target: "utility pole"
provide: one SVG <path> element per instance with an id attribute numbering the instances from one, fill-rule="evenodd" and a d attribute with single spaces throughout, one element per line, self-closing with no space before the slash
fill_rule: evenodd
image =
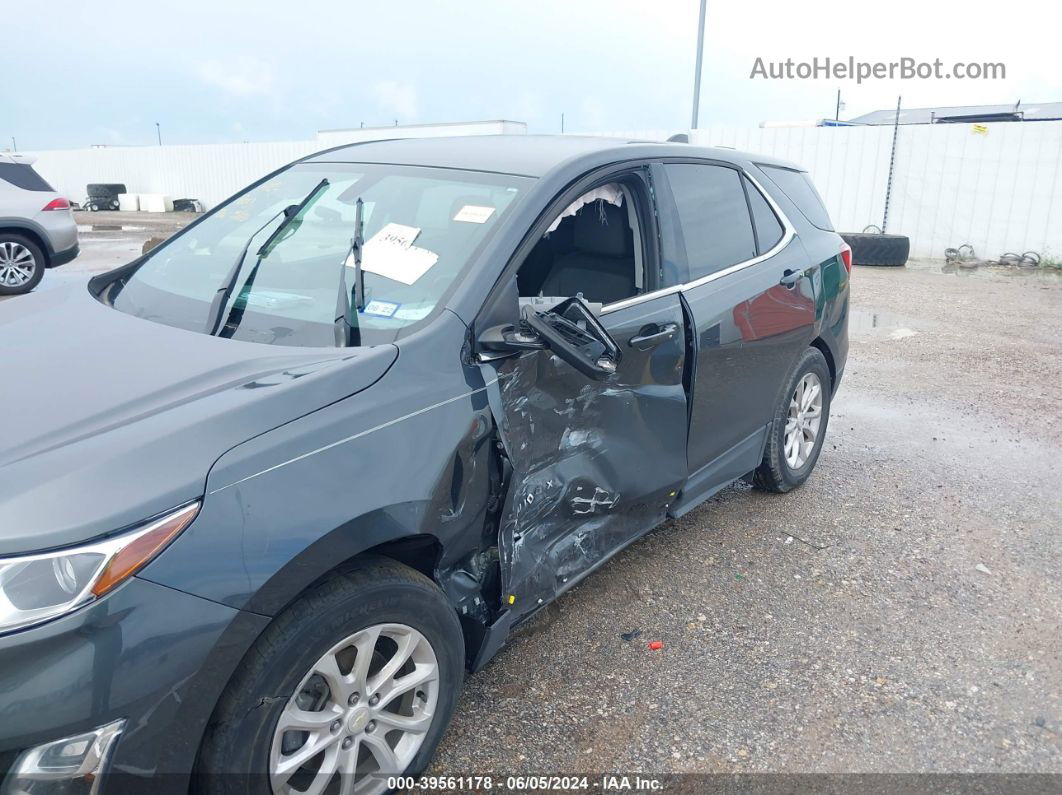
<path id="1" fill-rule="evenodd" d="M 16 141 L 14 136 L 11 137 L 12 144 L 12 148 L 14 152 L 17 152 L 17 146 Z"/>
<path id="2" fill-rule="evenodd" d="M 835 120 L 839 121 L 839 114 L 841 107 L 841 91 L 839 88 L 837 91 L 836 107 L 835 114 Z"/>
<path id="3" fill-rule="evenodd" d="M 899 119 L 901 108 L 902 96 L 898 97 L 895 117 L 888 175 L 883 217 L 881 228 L 882 233 L 886 234 L 893 180 L 899 123 Z"/>
<path id="4" fill-rule="evenodd" d="M 565 114 L 562 112 L 560 115 L 560 131 L 563 135 L 565 131 Z"/>
<path id="5" fill-rule="evenodd" d="M 160 124 L 157 121 L 155 124 L 157 132 L 157 137 L 159 147 L 162 145 Z"/>
<path id="6" fill-rule="evenodd" d="M 702 66 L 704 30 L 706 11 L 706 0 L 700 0 L 700 4 L 695 72 L 694 81 L 692 115 L 692 120 L 691 129 L 696 129 L 698 126 L 699 104 L 700 89 Z"/>

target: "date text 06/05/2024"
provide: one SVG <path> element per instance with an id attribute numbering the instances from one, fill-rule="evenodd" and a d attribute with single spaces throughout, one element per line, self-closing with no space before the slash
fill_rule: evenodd
<path id="1" fill-rule="evenodd" d="M 500 790 L 507 791 L 593 791 L 605 793 L 631 791 L 653 792 L 663 789 L 663 783 L 658 779 L 636 775 L 603 775 L 597 778 L 586 776 L 534 775 L 495 776 L 489 775 L 456 775 L 452 776 L 387 777 L 388 789 L 411 791 L 456 792 Z"/>

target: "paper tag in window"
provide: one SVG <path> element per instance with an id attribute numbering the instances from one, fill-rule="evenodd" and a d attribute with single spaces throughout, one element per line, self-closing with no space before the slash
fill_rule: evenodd
<path id="1" fill-rule="evenodd" d="M 368 273 L 374 273 L 407 285 L 412 285 L 438 261 L 438 255 L 431 251 L 411 245 L 420 232 L 419 228 L 389 223 L 365 243 L 362 253 L 362 269 Z M 349 255 L 345 263 L 349 267 L 354 267 L 353 257 Z"/>
<path id="2" fill-rule="evenodd" d="M 495 211 L 495 207 L 471 205 L 465 205 L 458 211 L 452 220 L 457 221 L 481 224 L 486 222 Z"/>
<path id="3" fill-rule="evenodd" d="M 383 317 L 393 317 L 401 304 L 378 300 L 373 300 L 366 303 L 362 314 Z"/>
<path id="4" fill-rule="evenodd" d="M 409 248 L 413 243 L 421 231 L 419 228 L 395 223 L 388 223 L 366 242 L 366 247 L 375 243 L 386 243 L 399 246 L 403 248 Z"/>

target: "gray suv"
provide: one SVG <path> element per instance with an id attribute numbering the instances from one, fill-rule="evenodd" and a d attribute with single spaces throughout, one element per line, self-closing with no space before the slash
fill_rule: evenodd
<path id="1" fill-rule="evenodd" d="M 817 462 L 848 350 L 850 250 L 835 232 L 806 172 L 789 163 L 727 150 L 598 138 L 511 136 L 366 142 L 309 156 L 260 180 L 133 262 L 89 281 L 1 304 L 0 461 L 0 772 L 9 771 L 3 793 L 383 793 L 425 770 L 455 709 L 465 672 L 480 670 L 519 626 L 639 537 L 744 477 L 766 492 L 787 492 L 806 482 Z"/>
<path id="2" fill-rule="evenodd" d="M 77 229 L 69 201 L 57 193 L 33 168 L 31 159 L 15 154 L 0 154 L 0 296 L 30 292 L 39 283 L 46 268 L 58 266 L 73 260 L 79 253 Z"/>

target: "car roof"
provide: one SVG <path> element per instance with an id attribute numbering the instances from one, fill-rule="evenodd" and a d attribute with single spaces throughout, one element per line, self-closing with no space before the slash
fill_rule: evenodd
<path id="1" fill-rule="evenodd" d="M 24 155 L 19 153 L 7 152 L 0 152 L 0 163 L 27 165 L 31 165 L 36 162 L 36 157 Z"/>
<path id="2" fill-rule="evenodd" d="M 682 143 L 663 143 L 615 137 L 567 135 L 488 135 L 481 136 L 410 138 L 362 142 L 333 148 L 307 157 L 301 162 L 338 162 L 396 164 L 490 172 L 539 177 L 568 161 L 590 155 L 614 155 L 616 160 L 650 157 L 693 157 L 730 161 L 763 162 L 797 168 L 791 164 L 764 156 L 744 154 L 731 149 L 703 147 Z"/>

